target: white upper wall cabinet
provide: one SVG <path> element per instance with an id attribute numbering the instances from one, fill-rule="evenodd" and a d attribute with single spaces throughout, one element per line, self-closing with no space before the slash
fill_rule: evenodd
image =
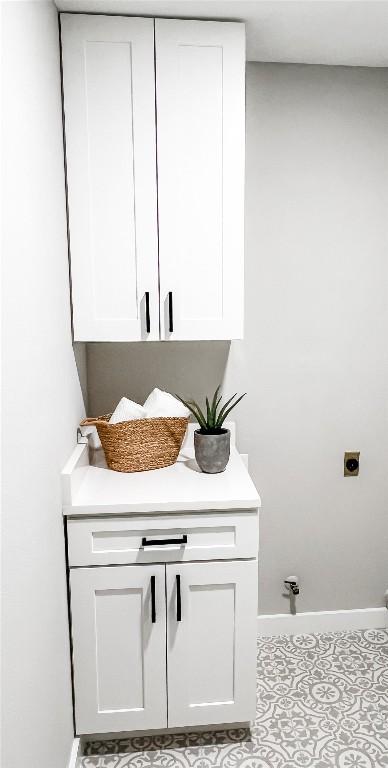
<path id="1" fill-rule="evenodd" d="M 154 19 L 62 14 L 61 19 L 69 220 L 74 338 L 81 341 L 123 341 L 159 338 L 158 262 L 154 66 Z"/>
<path id="2" fill-rule="evenodd" d="M 245 106 L 245 25 L 236 23 L 61 14 L 63 73 L 74 334 L 75 340 L 100 341 L 172 340 L 241 338 L 243 333 L 243 298 Z"/>
<path id="3" fill-rule="evenodd" d="M 243 334 L 244 189 L 245 125 L 245 33 L 243 24 L 235 23 L 155 19 L 158 168 L 161 337 L 169 339 L 222 339 L 241 338 Z M 173 322 L 170 326 L 170 308 L 173 313 Z"/>

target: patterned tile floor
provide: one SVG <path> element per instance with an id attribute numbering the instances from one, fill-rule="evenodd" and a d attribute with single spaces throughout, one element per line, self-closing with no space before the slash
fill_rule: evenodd
<path id="1" fill-rule="evenodd" d="M 258 642 L 257 669 L 257 717 L 251 732 L 241 729 L 198 734 L 168 735 L 86 743 L 83 757 L 79 761 L 78 768 L 222 768 L 388 768 L 388 630 L 367 630 L 351 632 L 260 638 Z"/>

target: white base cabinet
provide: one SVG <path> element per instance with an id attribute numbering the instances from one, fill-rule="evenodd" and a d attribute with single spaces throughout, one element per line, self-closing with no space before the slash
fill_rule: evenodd
<path id="1" fill-rule="evenodd" d="M 90 567 L 71 567 L 70 573 L 72 634 L 76 730 L 79 735 L 246 722 L 255 717 L 256 665 L 257 558 L 252 558 L 252 538 L 247 546 L 248 558 L 228 560 L 224 550 L 221 559 L 208 562 L 188 562 L 185 548 L 190 552 L 190 538 L 193 528 L 193 515 L 189 515 L 186 530 L 183 515 L 179 516 L 179 534 L 170 535 L 167 528 L 156 535 L 158 517 L 151 516 L 141 524 L 151 532 L 138 543 L 140 564 L 121 565 L 121 550 L 111 550 L 110 565 Z M 90 521 L 69 520 L 69 562 L 73 564 L 82 538 L 82 523 L 90 527 Z M 224 514 L 206 514 L 209 531 L 217 531 L 217 518 L 226 519 Z M 141 563 L 142 553 L 148 549 L 155 554 L 158 564 Z M 115 518 L 103 521 L 107 540 L 111 524 L 115 536 Z M 249 515 L 257 523 L 257 512 L 243 513 L 244 519 Z M 176 524 L 171 514 L 171 528 Z M 166 563 L 159 562 L 165 553 Z M 234 514 L 230 513 L 232 526 Z"/>

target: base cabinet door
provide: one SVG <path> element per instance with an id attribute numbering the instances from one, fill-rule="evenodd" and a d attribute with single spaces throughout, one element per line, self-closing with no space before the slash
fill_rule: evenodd
<path id="1" fill-rule="evenodd" d="M 135 566 L 72 569 L 70 574 L 76 730 L 78 734 L 99 733 L 157 728 L 167 727 L 166 673 L 165 654 L 166 631 L 165 588 L 165 565 Z"/>
<path id="2" fill-rule="evenodd" d="M 237 562 L 223 562 L 172 564 L 166 565 L 167 583 L 167 645 L 168 695 L 168 727 L 188 726 L 247 721 L 254 719 L 256 698 L 256 624 L 257 602 L 257 561 L 241 561 Z"/>

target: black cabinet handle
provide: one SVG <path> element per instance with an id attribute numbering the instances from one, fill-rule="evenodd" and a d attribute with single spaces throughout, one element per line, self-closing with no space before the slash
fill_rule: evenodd
<path id="1" fill-rule="evenodd" d="M 155 577 L 153 574 L 151 577 L 151 619 L 152 623 L 156 623 L 156 607 L 155 586 Z"/>
<path id="2" fill-rule="evenodd" d="M 145 305 L 146 325 L 146 332 L 150 334 L 150 296 L 149 291 L 145 291 Z"/>
<path id="3" fill-rule="evenodd" d="M 181 579 L 180 575 L 176 575 L 176 588 L 177 592 L 176 605 L 177 612 L 176 610 L 176 619 L 178 623 L 182 620 L 181 605 Z"/>
<path id="4" fill-rule="evenodd" d="M 172 292 L 171 290 L 168 294 L 168 299 L 169 319 L 169 332 L 172 333 L 174 329 L 173 326 L 173 299 Z"/>
<path id="5" fill-rule="evenodd" d="M 185 533 L 181 538 L 159 539 L 148 539 L 145 537 L 142 538 L 142 547 L 153 546 L 176 544 L 178 545 L 187 544 L 187 536 Z"/>

